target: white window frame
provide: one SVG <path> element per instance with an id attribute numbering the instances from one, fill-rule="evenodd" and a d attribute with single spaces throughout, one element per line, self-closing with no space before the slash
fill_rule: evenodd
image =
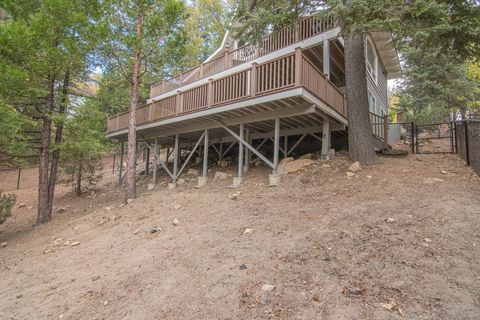
<path id="1" fill-rule="evenodd" d="M 366 68 L 367 74 L 371 77 L 375 84 L 376 85 L 378 86 L 378 55 L 374 44 L 373 41 L 369 35 L 367 35 L 365 39 L 365 56 Z M 368 56 L 369 52 L 368 53 L 369 44 L 373 50 L 374 60 L 374 65 L 372 66 L 368 60 Z"/>
<path id="2" fill-rule="evenodd" d="M 376 98 L 372 91 L 369 88 L 368 91 L 368 100 L 369 108 L 370 112 L 377 114 L 377 107 Z M 372 102 L 370 105 L 370 101 Z"/>

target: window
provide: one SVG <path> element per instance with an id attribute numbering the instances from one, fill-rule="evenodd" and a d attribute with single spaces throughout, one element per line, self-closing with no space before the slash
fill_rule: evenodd
<path id="1" fill-rule="evenodd" d="M 369 108 L 370 112 L 376 113 L 376 99 L 375 97 L 369 89 L 368 91 L 368 100 Z"/>
<path id="2" fill-rule="evenodd" d="M 374 81 L 376 85 L 377 84 L 378 66 L 378 57 L 374 46 L 372 41 L 370 37 L 367 36 L 365 44 L 366 67 L 367 71 L 367 72 Z"/>

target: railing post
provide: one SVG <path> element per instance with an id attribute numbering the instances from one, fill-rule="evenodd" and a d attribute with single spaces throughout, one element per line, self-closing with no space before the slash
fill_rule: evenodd
<path id="1" fill-rule="evenodd" d="M 208 81 L 207 90 L 207 108 L 210 108 L 212 106 L 213 102 L 213 79 L 209 79 Z"/>
<path id="2" fill-rule="evenodd" d="M 225 60 L 224 65 L 225 69 L 224 69 L 225 71 L 228 67 L 228 52 L 229 51 L 225 52 Z"/>
<path id="3" fill-rule="evenodd" d="M 302 84 L 301 78 L 302 60 L 302 49 L 299 47 L 298 46 L 295 50 L 295 86 L 301 86 Z"/>
<path id="4" fill-rule="evenodd" d="M 295 28 L 294 33 L 295 31 L 294 38 L 295 36 L 294 40 L 294 43 L 296 43 L 300 41 L 300 31 L 301 21 L 300 21 L 295 24 Z"/>
<path id="5" fill-rule="evenodd" d="M 118 131 L 119 129 L 119 114 L 116 115 L 116 120 L 115 131 Z"/>
<path id="6" fill-rule="evenodd" d="M 384 149 L 385 151 L 388 147 L 388 115 L 384 115 L 383 119 L 384 125 Z"/>
<path id="7" fill-rule="evenodd" d="M 201 63 L 200 66 L 200 79 L 204 78 L 203 77 L 204 71 L 204 63 Z"/>
<path id="8" fill-rule="evenodd" d="M 253 97 L 256 95 L 257 83 L 257 63 L 252 63 L 252 65 L 250 77 L 250 96 Z"/>
<path id="9" fill-rule="evenodd" d="M 175 113 L 176 115 L 180 114 L 182 105 L 181 96 L 181 91 L 177 91 L 176 96 L 176 108 Z"/>
<path id="10" fill-rule="evenodd" d="M 149 104 L 147 108 L 148 108 L 148 112 L 147 121 L 148 122 L 152 120 L 152 114 L 153 106 L 154 102 L 150 103 L 152 104 Z"/>

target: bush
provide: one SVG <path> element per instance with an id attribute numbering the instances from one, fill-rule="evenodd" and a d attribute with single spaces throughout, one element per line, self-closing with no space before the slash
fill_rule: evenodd
<path id="1" fill-rule="evenodd" d="M 3 224 L 6 220 L 7 218 L 11 216 L 12 207 L 16 202 L 16 196 L 13 194 L 2 194 L 2 192 L 0 189 L 0 224 Z"/>

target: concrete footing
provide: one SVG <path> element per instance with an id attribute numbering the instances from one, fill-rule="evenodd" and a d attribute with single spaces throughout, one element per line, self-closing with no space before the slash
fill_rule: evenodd
<path id="1" fill-rule="evenodd" d="M 244 179 L 243 177 L 233 177 L 233 182 L 232 186 L 235 188 L 239 186 L 240 186 Z"/>
<path id="2" fill-rule="evenodd" d="M 208 177 L 207 177 L 202 176 L 198 177 L 198 180 L 197 187 L 202 187 L 206 185 L 208 181 Z"/>
<path id="3" fill-rule="evenodd" d="M 177 184 L 175 183 L 168 183 L 168 189 L 172 189 L 176 188 Z"/>
<path id="4" fill-rule="evenodd" d="M 269 186 L 278 186 L 281 180 L 281 175 L 277 174 L 269 174 Z"/>

